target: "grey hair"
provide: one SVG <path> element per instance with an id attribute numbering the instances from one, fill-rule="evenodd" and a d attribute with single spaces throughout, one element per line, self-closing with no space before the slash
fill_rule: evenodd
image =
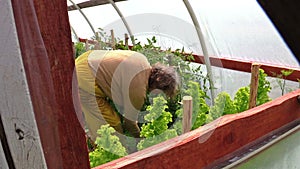
<path id="1" fill-rule="evenodd" d="M 159 89 L 163 91 L 167 96 L 171 97 L 175 96 L 178 90 L 180 81 L 179 78 L 179 77 L 175 69 L 175 67 L 171 66 L 167 66 L 160 63 L 157 63 L 152 66 L 151 74 L 150 75 L 148 84 L 149 88 L 154 89 Z"/>

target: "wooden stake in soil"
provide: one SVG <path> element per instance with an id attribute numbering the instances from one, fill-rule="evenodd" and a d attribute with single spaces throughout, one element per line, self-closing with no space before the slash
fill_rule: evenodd
<path id="1" fill-rule="evenodd" d="M 89 44 L 87 39 L 85 42 L 85 47 L 86 51 L 87 51 L 91 50 L 89 48 Z"/>
<path id="2" fill-rule="evenodd" d="M 114 32 L 115 31 L 111 30 L 111 46 L 114 50 L 115 48 L 115 41 Z"/>
<path id="3" fill-rule="evenodd" d="M 128 43 L 129 37 L 127 33 L 125 35 L 125 47 L 129 48 L 128 47 Z"/>
<path id="4" fill-rule="evenodd" d="M 250 92 L 249 109 L 250 109 L 256 106 L 256 102 L 258 86 L 259 78 L 259 71 L 260 65 L 256 63 L 253 63 L 251 67 L 251 77 Z"/>
<path id="5" fill-rule="evenodd" d="M 190 96 L 184 96 L 183 99 L 183 133 L 189 132 L 191 128 L 192 118 L 192 97 Z"/>

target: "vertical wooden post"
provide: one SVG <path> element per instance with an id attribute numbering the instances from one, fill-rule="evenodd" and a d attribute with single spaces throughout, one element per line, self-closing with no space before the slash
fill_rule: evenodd
<path id="1" fill-rule="evenodd" d="M 111 45 L 112 49 L 115 49 L 115 39 L 114 32 L 115 31 L 111 30 Z"/>
<path id="2" fill-rule="evenodd" d="M 129 37 L 127 33 L 125 33 L 125 47 L 129 48 L 128 47 L 128 45 Z"/>
<path id="3" fill-rule="evenodd" d="M 192 126 L 192 108 L 193 110 L 192 105 L 193 107 L 192 102 L 192 97 L 190 96 L 184 96 L 183 99 L 183 133 L 189 132 Z"/>
<path id="4" fill-rule="evenodd" d="M 89 44 L 87 39 L 85 42 L 85 47 L 86 51 L 87 51 L 91 50 L 89 48 Z"/>
<path id="5" fill-rule="evenodd" d="M 100 50 L 100 42 L 99 41 L 95 41 L 94 48 L 96 50 Z"/>
<path id="6" fill-rule="evenodd" d="M 72 42 L 73 56 L 75 59 L 76 57 L 76 47 L 74 42 Z"/>
<path id="7" fill-rule="evenodd" d="M 73 75 L 75 66 L 74 62 L 69 21 L 67 10 L 67 1 L 55 0 L 50 1 L 32 0 L 21 1 L 15 0 L 11 0 L 12 3 L 18 36 L 20 53 L 21 53 L 24 66 L 24 71 L 21 68 L 13 69 L 20 72 L 25 72 L 29 90 L 26 96 L 31 98 L 31 102 L 40 137 L 29 137 L 33 140 L 40 140 L 42 144 L 45 159 L 47 166 L 29 167 L 23 166 L 22 168 L 76 169 L 90 169 L 89 163 L 87 147 L 85 140 L 85 133 L 81 123 L 83 118 L 80 109 L 79 100 L 73 99 L 73 94 L 78 96 L 78 92 L 72 93 L 72 88 L 77 89 L 77 83 L 73 85 L 73 78 L 77 79 Z M 35 144 L 30 144 L 31 151 L 35 150 Z M 30 154 L 24 154 L 24 158 L 32 158 Z M 34 164 L 41 164 L 35 158 Z M 25 131 L 25 138 L 29 134 Z M 31 126 L 31 124 L 22 127 Z M 17 80 L 21 83 L 24 81 Z"/>
<path id="8" fill-rule="evenodd" d="M 255 63 L 253 63 L 251 67 L 251 75 L 250 92 L 249 109 L 250 109 L 256 106 L 256 102 L 258 86 L 259 78 L 259 71 L 260 65 Z"/>

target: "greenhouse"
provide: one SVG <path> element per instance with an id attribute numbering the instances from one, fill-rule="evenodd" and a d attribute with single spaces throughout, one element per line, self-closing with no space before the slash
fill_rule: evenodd
<path id="1" fill-rule="evenodd" d="M 0 0 L 0 52 L 1 99 L 0 112 L 0 169 L 39 168 L 93 169 L 108 168 L 185 168 L 198 169 L 202 168 L 277 169 L 299 168 L 300 96 L 300 32 L 298 28 L 300 21 L 297 10 L 300 6 L 299 1 L 237 0 L 162 0 L 68 0 L 64 1 L 24 0 Z"/>

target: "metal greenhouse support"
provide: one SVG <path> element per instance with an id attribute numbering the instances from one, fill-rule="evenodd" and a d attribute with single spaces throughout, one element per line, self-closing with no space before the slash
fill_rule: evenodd
<path id="1" fill-rule="evenodd" d="M 201 30 L 200 25 L 193 10 L 193 9 L 188 0 L 183 0 L 184 3 L 191 17 L 193 22 L 199 39 L 202 49 L 204 57 L 206 67 L 207 71 L 207 73 L 210 85 L 211 97 L 212 104 L 214 104 L 215 93 L 214 88 L 214 84 L 213 77 L 210 60 L 209 58 L 207 49 L 204 37 Z"/>
<path id="2" fill-rule="evenodd" d="M 132 43 L 134 47 L 135 43 L 134 37 L 130 28 L 126 20 L 121 12 L 114 2 L 113 0 L 108 0 L 112 5 L 119 15 L 122 20 L 122 21 L 124 24 L 128 32 L 132 42 Z"/>
<path id="3" fill-rule="evenodd" d="M 79 38 L 76 32 L 72 26 L 71 25 L 71 30 L 74 34 L 77 41 L 78 40 L 79 42 Z"/>
<path id="4" fill-rule="evenodd" d="M 117 6 L 113 0 L 107 0 L 114 8 L 120 17 L 123 23 L 127 30 L 132 42 L 133 46 L 135 45 L 135 42 L 133 34 L 129 26 L 129 25 L 124 17 L 122 13 Z M 69 7 L 69 10 L 73 10 L 73 8 L 74 8 L 80 11 L 80 12 L 86 20 L 91 28 L 93 32 L 94 33 L 96 38 L 98 38 L 98 36 L 89 20 L 88 19 L 79 6 L 71 0 L 68 0 L 74 5 Z M 103 1 L 95 1 L 94 3 L 90 2 L 86 1 L 88 2 L 81 3 L 83 7 L 89 7 L 93 6 L 102 5 L 106 3 Z"/>
<path id="5" fill-rule="evenodd" d="M 71 0 L 69 0 L 75 7 L 75 9 L 76 7 L 85 19 L 89 25 L 93 32 L 97 40 L 98 40 L 98 35 L 95 30 L 91 23 L 87 17 L 78 5 Z"/>

